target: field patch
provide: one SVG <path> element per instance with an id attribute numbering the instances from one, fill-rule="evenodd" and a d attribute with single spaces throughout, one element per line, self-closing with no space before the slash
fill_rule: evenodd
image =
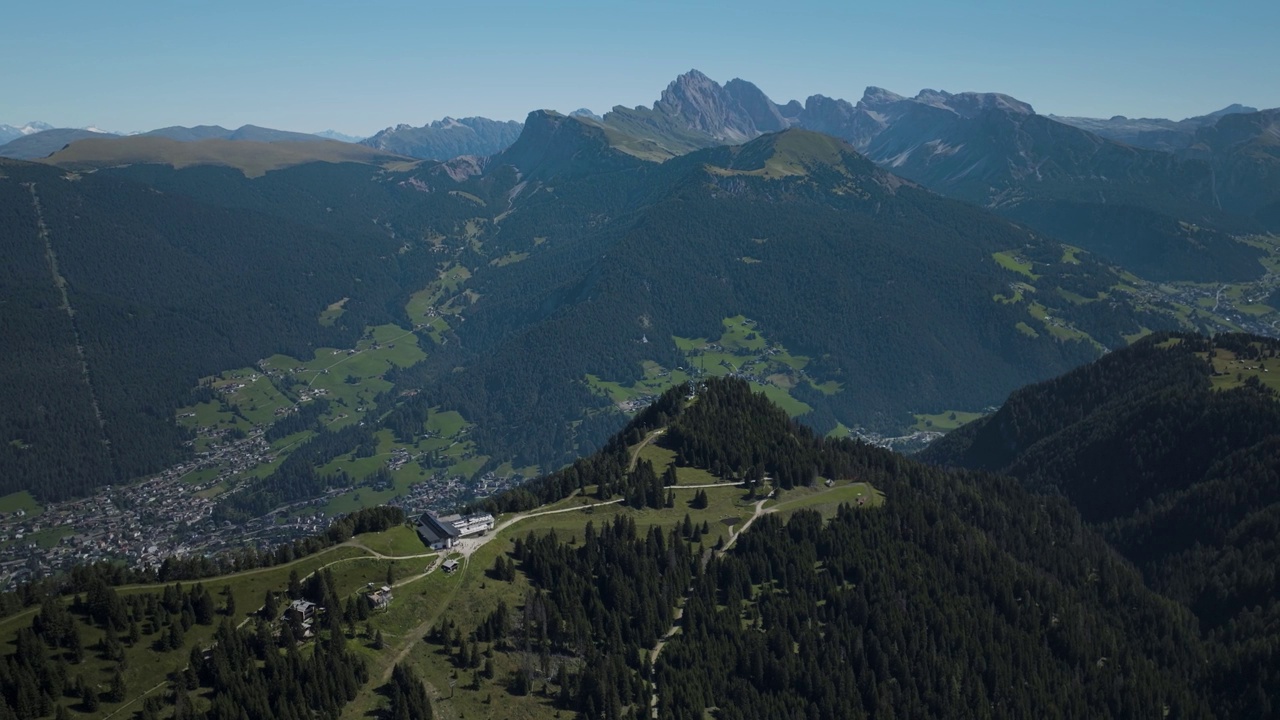
<path id="1" fill-rule="evenodd" d="M 1033 273 L 1033 263 L 1022 258 L 1012 251 L 1005 251 L 993 253 L 992 257 L 1001 267 L 1024 276 L 1032 280 L 1037 280 L 1040 276 Z"/>
<path id="2" fill-rule="evenodd" d="M 1238 357 L 1234 352 L 1220 348 L 1215 348 L 1213 359 L 1208 358 L 1205 352 L 1196 354 L 1210 362 L 1213 368 L 1211 379 L 1213 389 L 1224 390 L 1238 387 L 1252 379 L 1273 390 L 1280 391 L 1280 358 L 1247 359 Z"/>
<path id="3" fill-rule="evenodd" d="M 29 492 L 25 490 L 0 497 L 0 514 L 9 515 L 21 511 L 25 517 L 31 518 L 38 517 L 43 511 L 42 507 Z"/>
<path id="4" fill-rule="evenodd" d="M 840 505 L 845 504 L 862 507 L 874 508 L 883 505 L 885 501 L 885 495 L 868 483 L 838 480 L 829 489 L 821 483 L 812 487 L 803 487 L 783 492 L 774 508 L 776 512 L 789 515 L 800 509 L 810 509 L 818 511 L 825 518 L 834 517 Z"/>
<path id="5" fill-rule="evenodd" d="M 345 297 L 340 300 L 327 306 L 325 310 L 320 313 L 318 320 L 319 324 L 327 327 L 333 325 L 335 321 L 345 313 L 345 305 L 350 299 Z"/>
<path id="6" fill-rule="evenodd" d="M 956 429 L 985 415 L 982 413 L 950 410 L 935 414 L 918 414 L 914 416 L 916 420 L 914 428 L 921 431 L 936 431 L 945 432 Z"/>

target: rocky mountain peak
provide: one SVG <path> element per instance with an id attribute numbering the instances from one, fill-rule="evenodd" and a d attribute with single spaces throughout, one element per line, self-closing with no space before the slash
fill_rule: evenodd
<path id="1" fill-rule="evenodd" d="M 741 142 L 760 134 L 749 117 L 736 100 L 720 85 L 695 69 L 677 77 L 663 92 L 653 109 L 657 112 L 680 119 L 689 127 L 707 134 L 716 139 L 732 142 Z"/>
<path id="2" fill-rule="evenodd" d="M 603 122 L 603 117 L 597 114 L 588 108 L 583 107 L 573 111 L 568 114 L 572 117 L 578 117 L 591 119 L 599 122 Z"/>
<path id="3" fill-rule="evenodd" d="M 1004 94 L 994 93 L 965 92 L 955 94 L 940 90 L 922 89 L 913 100 L 920 103 L 950 110 L 963 117 L 973 117 L 985 111 L 996 110 L 1022 115 L 1031 115 L 1036 114 L 1031 105 Z"/>
<path id="4" fill-rule="evenodd" d="M 858 102 L 858 106 L 863 108 L 875 110 L 892 103 L 899 102 L 905 99 L 904 97 L 886 89 L 874 86 L 868 86 L 864 91 L 862 99 Z"/>
<path id="5" fill-rule="evenodd" d="M 724 92 L 732 98 L 751 121 L 757 131 L 762 133 L 775 132 L 787 128 L 790 124 L 780 111 L 778 106 L 774 103 L 755 84 L 736 78 L 729 81 L 724 87 Z"/>

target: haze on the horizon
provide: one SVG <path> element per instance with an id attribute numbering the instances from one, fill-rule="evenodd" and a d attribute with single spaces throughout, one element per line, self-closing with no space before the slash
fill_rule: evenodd
<path id="1" fill-rule="evenodd" d="M 609 110 L 613 105 L 648 105 L 675 75 L 695 67 L 721 82 L 738 76 L 753 82 L 778 103 L 820 94 L 856 100 L 868 84 L 910 95 L 923 88 L 1004 92 L 1031 103 L 1041 114 L 1180 118 L 1203 114 L 1236 102 L 1263 108 L 1280 106 L 1280 88 L 1268 50 L 1280 21 L 1280 3 L 1263 0 L 1230 0 L 1226 3 L 1131 0 L 1070 2 L 1051 6 L 996 0 L 972 8 L 944 0 L 868 4 L 846 2 L 627 2 L 555 0 L 544 2 L 226 2 L 206 5 L 142 0 L 125 4 L 56 1 L 13 5 L 0 13 L 7 30 L 0 48 L 0 122 L 48 121 L 56 126 L 138 131 L 173 125 L 258 125 L 303 131 L 330 129 L 363 137 L 398 122 L 419 125 L 447 115 L 516 119 L 537 108 Z"/>

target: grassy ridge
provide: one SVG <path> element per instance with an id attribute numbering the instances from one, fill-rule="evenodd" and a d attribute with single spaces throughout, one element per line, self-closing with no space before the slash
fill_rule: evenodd
<path id="1" fill-rule="evenodd" d="M 74 142 L 42 161 L 71 170 L 89 170 L 130 164 L 159 164 L 182 168 L 197 165 L 217 165 L 237 168 L 249 178 L 260 177 L 270 171 L 311 162 L 349 162 L 379 165 L 413 160 L 362 145 L 318 139 L 314 142 L 285 142 L 277 143 L 216 139 L 186 142 L 151 136 L 88 138 Z"/>

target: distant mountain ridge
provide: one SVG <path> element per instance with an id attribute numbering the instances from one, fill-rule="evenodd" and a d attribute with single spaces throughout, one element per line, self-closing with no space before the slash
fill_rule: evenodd
<path id="1" fill-rule="evenodd" d="M 87 170 L 135 164 L 160 164 L 179 168 L 196 165 L 227 166 L 239 169 L 248 177 L 258 177 L 268 171 L 311 162 L 351 162 L 376 165 L 397 162 L 413 162 L 412 159 L 352 143 L 346 143 L 298 134 L 274 135 L 274 131 L 261 133 L 253 131 L 232 133 L 231 138 L 214 135 L 201 139 L 193 139 L 197 134 L 186 134 L 187 140 L 178 140 L 158 133 L 125 137 L 92 137 L 78 140 L 41 160 L 46 163 L 72 170 Z M 245 139 L 255 136 L 282 138 L 274 141 Z"/>
<path id="2" fill-rule="evenodd" d="M 1214 112 L 1177 121 L 1161 118 L 1129 118 L 1117 115 L 1107 119 L 1049 115 L 1052 119 L 1091 132 L 1100 136 L 1137 147 L 1172 152 L 1186 149 L 1193 143 L 1196 132 L 1201 128 L 1210 126 L 1226 115 L 1254 113 L 1259 109 L 1236 103 Z"/>
<path id="3" fill-rule="evenodd" d="M 91 130 L 66 128 L 55 128 L 22 135 L 0 146 L 0 157 L 23 160 L 33 160 L 46 157 L 76 140 L 99 137 L 120 137 L 115 135 Z"/>
<path id="4" fill-rule="evenodd" d="M 602 125 L 615 133 L 614 145 L 646 159 L 662 160 L 705 147 L 740 142 L 787 127 L 801 127 L 841 138 L 880 165 L 944 195 L 982 205 L 1064 241 L 1118 260 L 1123 259 L 1155 276 L 1172 271 L 1187 279 L 1206 281 L 1257 278 L 1262 272 L 1253 250 L 1238 246 L 1227 234 L 1280 230 L 1280 180 L 1268 172 L 1270 155 L 1245 149 L 1241 143 L 1201 143 L 1178 154 L 1133 147 L 1035 113 L 1033 106 L 1001 93 L 956 93 L 927 89 L 910 98 L 870 86 L 857 104 L 820 95 L 779 105 L 750 83 L 736 78 L 723 86 L 694 69 L 674 80 L 651 107 L 618 107 L 603 117 Z M 1267 147 L 1267 123 L 1239 119 L 1262 117 L 1235 107 L 1205 117 L 1203 131 L 1235 123 L 1251 126 L 1261 147 Z M 1187 258 L 1176 270 L 1165 267 L 1164 256 Z M 1205 228 L 1201 236 L 1186 228 Z"/>
<path id="5" fill-rule="evenodd" d="M 16 126 L 5 124 L 0 124 L 0 146 L 14 139 L 46 130 L 53 129 L 53 126 L 46 123 L 36 121 L 32 121 L 20 126 Z"/>
<path id="6" fill-rule="evenodd" d="M 452 118 L 447 117 L 418 128 L 407 124 L 389 127 L 359 142 L 364 145 L 397 154 L 429 160 L 446 160 L 465 155 L 484 157 L 498 153 L 510 146 L 519 136 L 523 126 L 517 121 L 499 121 L 481 117 Z"/>
<path id="7" fill-rule="evenodd" d="M 280 130 L 251 125 L 245 125 L 233 130 L 214 125 L 193 127 L 175 126 L 162 128 L 140 134 L 144 136 L 156 136 L 184 142 L 213 139 L 240 140 L 259 142 L 314 142 L 321 138 L 314 134 Z"/>
<path id="8" fill-rule="evenodd" d="M 358 143 L 365 137 L 346 134 L 330 129 L 318 132 L 312 134 L 316 136 L 325 139 L 351 143 Z"/>

